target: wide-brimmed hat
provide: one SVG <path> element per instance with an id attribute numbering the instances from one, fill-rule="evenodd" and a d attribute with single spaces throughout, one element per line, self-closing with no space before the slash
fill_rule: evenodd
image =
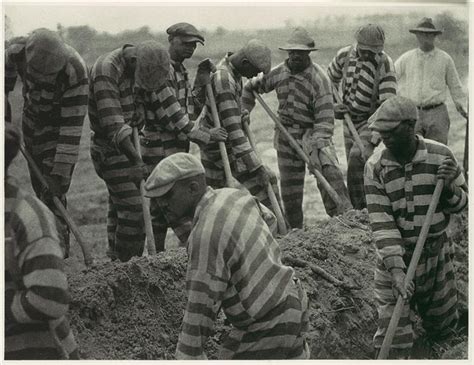
<path id="1" fill-rule="evenodd" d="M 383 29 L 379 25 L 375 24 L 368 24 L 360 27 L 356 32 L 355 36 L 357 43 L 358 48 L 371 51 L 375 53 L 379 53 L 383 50 L 385 39 L 385 35 Z"/>
<path id="2" fill-rule="evenodd" d="M 27 64 L 27 68 L 32 70 L 37 73 L 45 75 L 49 75 L 57 73 L 66 65 L 69 53 L 64 43 L 58 34 L 50 30 L 44 28 L 40 28 L 33 31 L 26 41 L 25 50 Z"/>
<path id="3" fill-rule="evenodd" d="M 315 44 L 314 40 L 310 37 L 308 33 L 304 28 L 299 27 L 294 29 L 291 36 L 287 42 L 284 46 L 279 47 L 280 50 L 289 51 L 295 50 L 308 51 L 313 51 L 318 49 L 315 48 Z"/>
<path id="4" fill-rule="evenodd" d="M 156 41 L 151 40 L 137 44 L 137 58 L 135 76 L 137 85 L 142 88 L 149 91 L 155 91 L 163 85 L 167 79 L 170 69 L 170 57 L 165 47 Z"/>
<path id="5" fill-rule="evenodd" d="M 423 33 L 440 34 L 444 32 L 440 29 L 436 29 L 432 19 L 427 17 L 424 17 L 417 26 L 418 27 L 409 29 L 409 32 L 414 33 Z"/>

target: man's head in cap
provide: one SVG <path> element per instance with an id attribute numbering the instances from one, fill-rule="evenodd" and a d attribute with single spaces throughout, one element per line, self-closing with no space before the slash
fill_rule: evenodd
<path id="1" fill-rule="evenodd" d="M 379 25 L 375 24 L 369 24 L 360 27 L 356 32 L 355 36 L 357 43 L 357 50 L 360 56 L 364 61 L 374 57 L 377 54 L 383 51 L 384 44 L 385 40 L 385 35 L 383 29 Z"/>
<path id="2" fill-rule="evenodd" d="M 202 34 L 192 25 L 188 23 L 182 22 L 170 26 L 166 31 L 168 35 L 168 39 L 170 44 L 169 49 L 171 59 L 177 62 L 183 62 L 186 58 L 191 58 L 196 48 L 198 42 L 204 45 L 205 40 Z"/>
<path id="3" fill-rule="evenodd" d="M 164 84 L 169 74 L 170 68 L 170 60 L 168 52 L 160 43 L 151 40 L 140 43 L 136 46 L 136 60 L 135 79 L 137 86 L 147 91 L 152 91 L 157 90 L 160 86 Z"/>
<path id="4" fill-rule="evenodd" d="M 303 71 L 311 64 L 311 60 L 309 54 L 311 51 L 318 50 L 315 47 L 315 43 L 306 30 L 302 26 L 294 29 L 290 37 L 285 45 L 278 48 L 288 52 L 288 66 L 293 73 L 298 73 Z"/>
<path id="5" fill-rule="evenodd" d="M 400 96 L 393 96 L 385 101 L 369 119 L 369 129 L 379 132 L 386 147 L 390 150 L 396 152 L 407 148 L 415 140 L 415 125 L 417 118 L 417 109 L 415 103 L 410 99 Z"/>
<path id="6" fill-rule="evenodd" d="M 56 76 L 66 65 L 69 53 L 64 43 L 57 33 L 44 28 L 40 28 L 32 32 L 27 39 L 25 47 L 25 52 L 27 68 L 27 72 L 36 79 L 47 82 L 54 80 Z"/>
<path id="7" fill-rule="evenodd" d="M 205 170 L 199 159 L 188 153 L 180 152 L 167 157 L 158 163 L 146 181 L 145 186 L 145 196 L 151 199 L 155 199 L 169 223 L 176 222 L 186 217 L 192 218 L 197 204 L 205 192 L 206 188 Z"/>
<path id="8" fill-rule="evenodd" d="M 271 51 L 264 43 L 256 39 L 251 39 L 245 46 L 235 53 L 230 56 L 229 59 L 231 63 L 236 69 L 239 74 L 247 78 L 251 78 L 257 75 L 261 72 L 265 73 L 265 74 L 269 72 L 271 68 Z"/>
<path id="9" fill-rule="evenodd" d="M 419 47 L 422 51 L 427 52 L 431 51 L 434 47 L 435 37 L 443 32 L 442 30 L 436 28 L 434 24 L 432 18 L 425 17 L 418 23 L 417 27 L 409 29 L 409 32 L 415 34 L 419 45 Z"/>

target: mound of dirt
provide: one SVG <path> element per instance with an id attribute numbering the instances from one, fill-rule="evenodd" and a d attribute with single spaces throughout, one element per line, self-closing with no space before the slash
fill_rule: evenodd
<path id="1" fill-rule="evenodd" d="M 173 359 L 186 301 L 185 285 L 186 253 L 183 248 L 169 250 L 152 257 L 135 258 L 126 263 L 103 263 L 90 270 L 70 274 L 70 285 L 73 299 L 70 309 L 71 323 L 81 349 L 81 357 L 85 359 Z M 362 211 L 334 218 L 303 230 L 294 230 L 280 241 L 284 263 L 294 267 L 310 298 L 311 326 L 308 334 L 312 359 L 373 359 L 372 336 L 375 331 L 377 317 L 373 296 L 373 265 L 375 252 L 369 227 L 367 213 Z M 228 331 L 222 313 L 218 319 L 213 337 L 208 341 L 206 352 L 211 360 L 216 358 L 218 345 Z M 462 228 L 468 222 L 462 218 L 458 222 Z M 465 250 L 459 250 L 458 257 L 463 258 L 468 245 Z"/>

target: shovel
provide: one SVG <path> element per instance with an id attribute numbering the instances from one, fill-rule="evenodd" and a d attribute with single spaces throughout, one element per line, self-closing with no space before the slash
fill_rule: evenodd
<path id="1" fill-rule="evenodd" d="M 435 213 L 444 184 L 444 180 L 440 179 L 437 182 L 431 201 L 430 205 L 419 236 L 406 274 L 404 283 L 405 287 L 413 280 L 418 263 L 430 228 L 434 213 Z M 377 359 L 385 359 L 388 357 L 391 345 L 400 319 L 404 304 L 404 300 L 400 294 L 397 300 L 392 316 L 379 353 Z"/>

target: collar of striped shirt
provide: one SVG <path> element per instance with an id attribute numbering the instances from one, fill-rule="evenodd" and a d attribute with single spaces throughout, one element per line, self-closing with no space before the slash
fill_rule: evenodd
<path id="1" fill-rule="evenodd" d="M 170 62 L 176 72 L 179 72 L 186 73 L 187 71 L 183 63 L 175 61 L 175 60 L 170 59 Z"/>
<path id="2" fill-rule="evenodd" d="M 416 135 L 417 140 L 418 138 L 417 150 L 411 162 L 414 164 L 422 162 L 426 160 L 427 156 L 427 149 L 425 144 L 424 139 L 421 135 Z M 386 147 L 382 153 L 380 164 L 384 166 L 392 166 L 401 167 L 401 165 L 395 158 L 391 152 Z"/>

